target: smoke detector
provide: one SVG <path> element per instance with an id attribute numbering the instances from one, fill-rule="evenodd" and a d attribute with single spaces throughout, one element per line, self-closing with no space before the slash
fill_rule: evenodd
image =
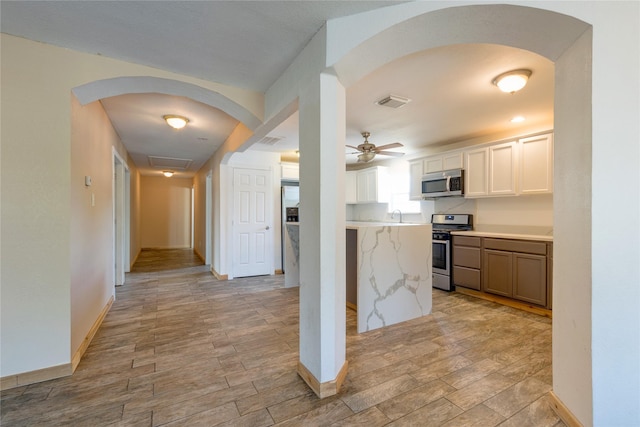
<path id="1" fill-rule="evenodd" d="M 376 104 L 392 108 L 399 108 L 407 104 L 410 100 L 410 99 L 402 97 L 395 95 L 390 95 L 386 97 L 377 101 L 376 100 Z"/>

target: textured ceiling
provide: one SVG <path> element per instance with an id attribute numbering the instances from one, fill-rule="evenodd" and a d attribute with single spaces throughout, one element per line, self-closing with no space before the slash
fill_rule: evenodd
<path id="1" fill-rule="evenodd" d="M 263 92 L 274 82 L 328 19 L 361 12 L 399 2 L 367 1 L 57 1 L 4 1 L 0 3 L 1 32 L 81 51 L 129 61 L 232 86 Z M 524 132 L 535 127 L 551 128 L 553 121 L 553 63 L 533 53 L 505 46 L 473 44 L 448 46 L 416 53 L 383 66 L 347 88 L 347 144 L 359 145 L 362 131 L 371 131 L 371 142 L 381 145 L 397 141 L 403 143 L 407 158 L 429 147 L 486 135 Z M 191 177 L 227 137 L 238 122 L 220 110 L 184 97 L 152 94 L 133 94 L 103 99 L 102 103 L 116 130 L 139 168 L 148 173 L 158 170 L 149 166 L 149 156 L 191 160 L 190 168 L 181 175 Z M 252 150 L 291 151 L 298 147 L 297 114 L 267 135 L 274 144 L 254 144 Z M 514 95 L 499 92 L 491 82 L 496 75 L 516 68 L 530 68 L 534 72 L 527 87 Z M 169 128 L 162 120 L 163 114 L 183 114 L 191 120 L 188 127 L 178 132 Z M 375 101 L 391 94 L 408 98 L 412 101 L 397 110 L 376 105 Z M 519 113 L 528 119 L 522 124 L 512 124 L 508 120 Z M 355 161 L 356 155 L 347 155 L 348 162 Z"/>

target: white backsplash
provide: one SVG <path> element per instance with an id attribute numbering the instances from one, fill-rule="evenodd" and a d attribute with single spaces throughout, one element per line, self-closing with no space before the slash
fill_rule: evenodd
<path id="1" fill-rule="evenodd" d="M 488 198 L 476 200 L 477 213 L 474 219 L 475 223 L 480 224 L 492 225 L 525 226 L 553 227 L 553 195 L 549 194 L 543 195 L 533 195 L 513 197 Z"/>
<path id="2" fill-rule="evenodd" d="M 440 198 L 433 201 L 421 201 L 422 214 L 416 214 L 403 213 L 403 221 L 415 223 L 431 223 L 431 214 L 470 214 L 474 216 L 474 225 L 497 225 L 520 226 L 553 227 L 553 194 L 470 199 L 460 197 L 452 197 Z M 397 216 L 392 220 L 386 203 L 372 203 L 371 204 L 347 205 L 346 219 L 350 221 L 358 221 L 381 222 L 397 221 Z"/>

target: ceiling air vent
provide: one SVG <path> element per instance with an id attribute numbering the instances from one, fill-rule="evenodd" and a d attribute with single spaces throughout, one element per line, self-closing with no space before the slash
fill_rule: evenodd
<path id="1" fill-rule="evenodd" d="M 156 168 L 161 168 L 179 170 L 187 170 L 190 166 L 193 160 L 189 159 L 174 158 L 168 157 L 148 156 L 149 166 Z"/>
<path id="2" fill-rule="evenodd" d="M 267 136 L 261 139 L 262 140 L 257 141 L 257 143 L 266 145 L 273 146 L 281 140 L 284 138 L 280 137 L 271 137 Z"/>
<path id="3" fill-rule="evenodd" d="M 401 107 L 410 102 L 410 99 L 394 95 L 390 95 L 386 97 L 377 101 L 376 104 L 392 108 L 397 108 Z"/>

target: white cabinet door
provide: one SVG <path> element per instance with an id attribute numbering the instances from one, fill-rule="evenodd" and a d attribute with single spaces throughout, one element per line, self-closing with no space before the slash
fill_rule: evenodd
<path id="1" fill-rule="evenodd" d="M 345 176 L 345 200 L 346 204 L 353 204 L 357 203 L 357 182 L 356 184 L 357 176 L 357 171 L 346 171 Z"/>
<path id="2" fill-rule="evenodd" d="M 389 190 L 388 186 L 387 171 L 385 167 L 374 167 L 358 171 L 357 170 L 356 183 L 357 203 L 385 203 L 389 201 Z"/>
<path id="3" fill-rule="evenodd" d="M 488 195 L 488 169 L 489 165 L 487 148 L 482 148 L 480 149 L 472 150 L 465 153 L 466 166 L 465 175 L 465 197 L 480 197 Z"/>
<path id="4" fill-rule="evenodd" d="M 369 169 L 363 170 L 357 172 L 357 203 L 368 203 L 376 201 L 377 181 L 376 168 Z"/>
<path id="5" fill-rule="evenodd" d="M 519 190 L 519 194 L 540 194 L 553 192 L 553 134 L 545 134 L 538 136 L 520 139 Z"/>
<path id="6" fill-rule="evenodd" d="M 515 195 L 517 190 L 516 185 L 517 159 L 517 142 L 514 141 L 495 145 L 489 147 L 489 185 L 488 194 L 492 196 L 507 195 Z"/>
<path id="7" fill-rule="evenodd" d="M 422 188 L 423 165 L 423 160 L 419 160 L 411 162 L 409 165 L 410 169 L 410 200 L 421 200 L 422 196 Z"/>
<path id="8" fill-rule="evenodd" d="M 281 163 L 281 179 L 297 181 L 299 180 L 299 165 L 292 163 Z"/>
<path id="9" fill-rule="evenodd" d="M 442 156 L 436 156 L 432 157 L 424 158 L 424 165 L 423 167 L 424 173 L 438 172 L 443 170 L 443 161 Z"/>
<path id="10" fill-rule="evenodd" d="M 463 152 L 454 152 L 450 153 L 446 153 L 442 155 L 442 164 L 443 170 L 462 169 L 464 164 L 464 159 Z"/>

